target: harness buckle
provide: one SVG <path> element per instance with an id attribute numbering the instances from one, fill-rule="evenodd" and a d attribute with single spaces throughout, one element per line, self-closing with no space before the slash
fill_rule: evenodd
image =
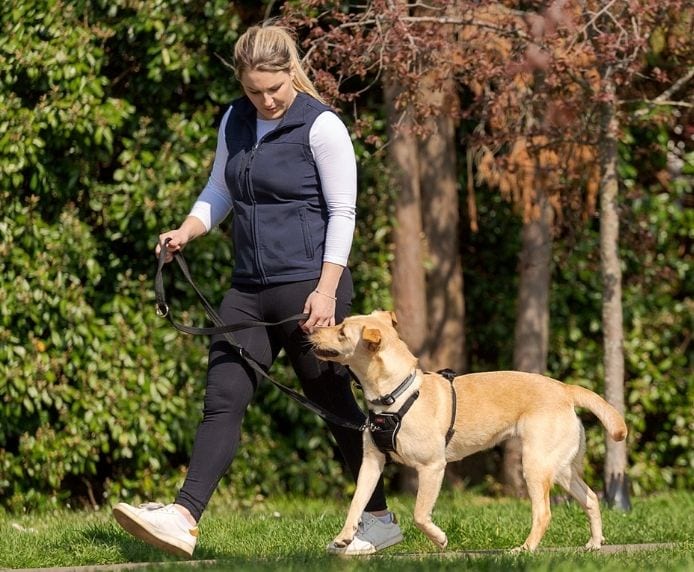
<path id="1" fill-rule="evenodd" d="M 161 317 L 165 317 L 167 316 L 169 312 L 169 308 L 167 304 L 165 303 L 158 303 L 154 306 L 156 307 L 156 312 L 157 316 Z"/>

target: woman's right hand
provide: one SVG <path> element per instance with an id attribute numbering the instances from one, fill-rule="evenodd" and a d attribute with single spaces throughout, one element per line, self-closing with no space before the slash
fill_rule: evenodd
<path id="1" fill-rule="evenodd" d="M 165 258 L 165 262 L 170 262 L 173 258 L 174 253 L 182 250 L 188 242 L 206 233 L 208 231 L 201 220 L 193 216 L 188 216 L 183 223 L 178 229 L 168 231 L 159 235 L 159 241 L 155 249 L 155 253 L 158 258 L 163 247 L 167 240 L 170 239 L 167 245 L 167 250 Z"/>
<path id="2" fill-rule="evenodd" d="M 168 231 L 159 235 L 159 241 L 156 246 L 155 251 L 157 258 L 160 256 L 161 250 L 166 243 L 167 252 L 165 256 L 165 262 L 167 263 L 173 260 L 174 253 L 180 251 L 186 245 L 190 238 L 188 233 L 180 228 L 174 230 Z M 170 239 L 167 244 L 167 239 Z"/>

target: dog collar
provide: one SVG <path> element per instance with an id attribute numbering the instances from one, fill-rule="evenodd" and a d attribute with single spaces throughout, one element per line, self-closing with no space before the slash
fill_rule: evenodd
<path id="1" fill-rule="evenodd" d="M 369 403 L 376 405 L 382 405 L 389 406 L 393 404 L 399 396 L 405 392 L 414 381 L 416 378 L 416 370 L 413 370 L 409 376 L 392 392 L 373 400 L 368 400 Z"/>

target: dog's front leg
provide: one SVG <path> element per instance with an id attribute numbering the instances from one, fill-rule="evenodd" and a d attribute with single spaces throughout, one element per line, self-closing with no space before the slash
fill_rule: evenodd
<path id="1" fill-rule="evenodd" d="M 433 522 L 431 516 L 435 503 L 438 497 L 444 476 L 446 464 L 444 460 L 443 462 L 431 465 L 421 466 L 417 468 L 418 478 L 418 488 L 414 512 L 414 521 L 416 526 L 433 542 L 442 549 L 446 548 L 448 541 L 446 534 L 437 526 Z"/>
<path id="2" fill-rule="evenodd" d="M 355 491 L 345 523 L 342 530 L 334 540 L 334 544 L 338 547 L 344 547 L 351 543 L 356 533 L 361 516 L 374 490 L 383 471 L 385 463 L 385 456 L 372 444 L 370 434 L 364 432 L 364 453 Z"/>

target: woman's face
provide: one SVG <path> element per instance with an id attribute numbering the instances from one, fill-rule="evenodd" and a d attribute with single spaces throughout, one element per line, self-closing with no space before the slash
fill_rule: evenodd
<path id="1" fill-rule="evenodd" d="M 279 119 L 284 115 L 293 102 L 297 93 L 292 84 L 292 74 L 285 71 L 272 72 L 253 70 L 249 70 L 242 73 L 241 83 L 245 93 L 257 110 L 259 116 L 263 119 Z"/>

